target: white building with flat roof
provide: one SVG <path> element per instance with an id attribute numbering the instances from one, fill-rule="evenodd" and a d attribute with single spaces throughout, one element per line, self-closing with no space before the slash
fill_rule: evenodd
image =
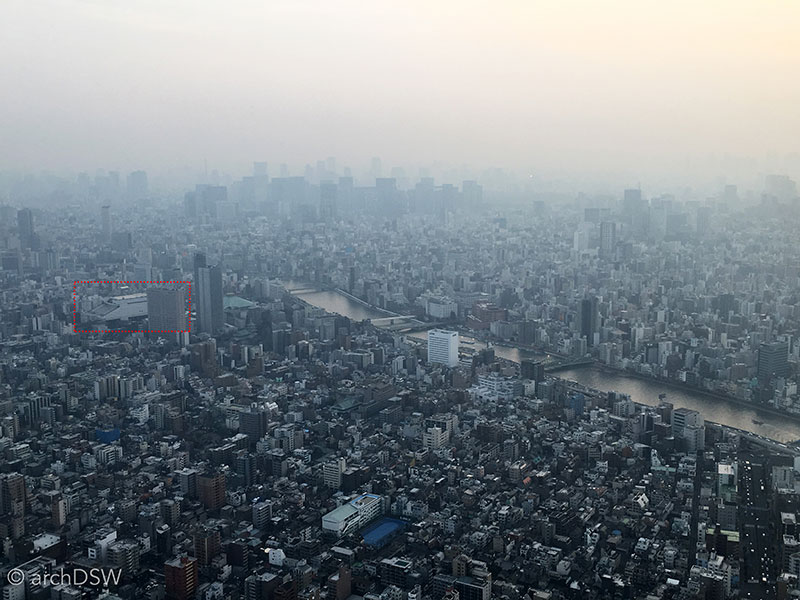
<path id="1" fill-rule="evenodd" d="M 383 502 L 381 496 L 372 494 L 363 494 L 322 516 L 322 527 L 324 531 L 339 536 L 344 536 L 363 527 L 383 513 Z"/>
<path id="2" fill-rule="evenodd" d="M 442 364 L 448 367 L 454 367 L 458 365 L 459 336 L 457 332 L 438 329 L 428 330 L 428 363 L 435 363 Z"/>
<path id="3" fill-rule="evenodd" d="M 93 298 L 94 301 L 100 300 L 100 303 L 94 305 L 91 309 L 86 311 L 85 316 L 88 320 L 95 322 L 106 322 L 114 320 L 126 320 L 146 317 L 148 313 L 147 297 L 147 293 L 135 293 L 131 294 L 104 298 Z"/>

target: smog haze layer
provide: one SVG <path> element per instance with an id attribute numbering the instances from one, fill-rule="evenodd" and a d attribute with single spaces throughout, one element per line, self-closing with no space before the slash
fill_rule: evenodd
<path id="1" fill-rule="evenodd" d="M 776 170 L 796 174 L 800 52 L 796 37 L 800 8 L 796 2 L 724 1 L 658 3 L 635 1 L 593 2 L 564 1 L 310 2 L 212 1 L 7 0 L 0 9 L 0 36 L 3 40 L 0 161 L 6 169 L 72 171 L 97 168 L 158 170 L 205 164 L 241 174 L 254 159 L 301 165 L 327 155 L 355 165 L 381 155 L 385 164 L 418 165 L 440 161 L 479 168 L 500 166 L 526 173 L 625 174 L 631 177 L 680 180 Z"/>

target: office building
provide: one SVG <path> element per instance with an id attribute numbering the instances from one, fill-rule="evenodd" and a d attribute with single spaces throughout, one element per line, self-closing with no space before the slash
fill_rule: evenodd
<path id="1" fill-rule="evenodd" d="M 253 163 L 253 173 L 254 177 L 261 178 L 268 178 L 268 163 L 261 161 L 257 161 Z"/>
<path id="2" fill-rule="evenodd" d="M 181 493 L 192 499 L 197 496 L 197 485 L 198 475 L 195 469 L 185 468 L 178 471 L 180 490 L 181 488 Z"/>
<path id="3" fill-rule="evenodd" d="M 595 334 L 599 333 L 599 304 L 597 296 L 581 300 L 580 325 L 580 336 L 586 338 L 587 344 L 590 347 L 595 345 Z"/>
<path id="4" fill-rule="evenodd" d="M 544 363 L 540 361 L 528 360 L 521 361 L 521 374 L 522 378 L 532 380 L 538 383 L 545 380 L 545 372 Z"/>
<path id="5" fill-rule="evenodd" d="M 262 438 L 266 433 L 269 420 L 269 412 L 252 406 L 249 410 L 239 412 L 239 432 L 248 436 L 253 443 Z"/>
<path id="6" fill-rule="evenodd" d="M 127 195 L 130 200 L 139 201 L 145 199 L 148 194 L 148 178 L 146 172 L 139 170 L 130 173 L 127 177 Z"/>
<path id="7" fill-rule="evenodd" d="M 642 194 L 641 189 L 635 188 L 624 190 L 623 197 L 623 212 L 630 213 L 638 211 L 642 205 Z"/>
<path id="8" fill-rule="evenodd" d="M 673 435 L 677 438 L 684 438 L 684 429 L 689 428 L 703 427 L 704 421 L 699 412 L 686 408 L 681 407 L 676 409 L 672 413 L 672 427 Z"/>
<path id="9" fill-rule="evenodd" d="M 601 258 L 610 259 L 614 258 L 617 239 L 616 222 L 606 221 L 601 223 L 600 230 L 600 253 Z"/>
<path id="10" fill-rule="evenodd" d="M 35 242 L 34 221 L 32 211 L 26 208 L 27 209 L 22 209 L 17 212 L 17 223 L 20 242 L 20 247 L 30 249 L 35 248 Z"/>
<path id="11" fill-rule="evenodd" d="M 341 488 L 342 480 L 342 474 L 346 468 L 346 458 L 341 457 L 325 463 L 323 467 L 323 474 L 324 484 L 328 487 L 337 490 Z"/>
<path id="12" fill-rule="evenodd" d="M 183 287 L 170 288 L 164 287 L 152 287 L 147 290 L 147 305 L 149 329 L 153 331 L 167 332 L 174 331 L 184 331 L 188 329 L 186 315 L 186 293 Z"/>
<path id="13" fill-rule="evenodd" d="M 197 332 L 214 333 L 220 330 L 224 324 L 223 305 L 222 278 L 221 270 L 218 266 L 210 267 L 206 264 L 205 254 L 199 253 L 195 255 L 194 274 L 195 278 L 193 291 L 197 315 Z"/>
<path id="14" fill-rule="evenodd" d="M 779 342 L 764 343 L 760 344 L 758 352 L 757 370 L 758 384 L 765 385 L 770 381 L 778 377 L 786 377 L 790 372 L 788 360 L 788 354 L 789 348 L 787 342 Z"/>
<path id="15" fill-rule="evenodd" d="M 326 222 L 336 218 L 338 212 L 337 201 L 337 193 L 338 189 L 336 184 L 330 183 L 322 183 L 320 186 L 320 200 L 319 213 L 320 219 Z"/>
<path id="16" fill-rule="evenodd" d="M 101 216 L 102 238 L 104 242 L 110 242 L 112 233 L 111 229 L 111 225 L 110 206 L 105 205 L 101 207 Z"/>
<path id="17" fill-rule="evenodd" d="M 428 362 L 442 364 L 448 367 L 454 367 L 458 365 L 459 336 L 457 332 L 435 329 L 428 332 Z"/>

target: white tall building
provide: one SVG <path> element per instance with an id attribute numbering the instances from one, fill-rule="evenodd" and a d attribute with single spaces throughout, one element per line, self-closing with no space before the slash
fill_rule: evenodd
<path id="1" fill-rule="evenodd" d="M 423 448 L 431 450 L 436 450 L 444 446 L 449 440 L 449 435 L 447 431 L 439 427 L 430 427 L 423 434 Z"/>
<path id="2" fill-rule="evenodd" d="M 674 410 L 672 414 L 672 420 L 671 422 L 673 435 L 677 438 L 684 436 L 684 430 L 688 427 L 704 427 L 704 420 L 699 412 L 689 409 L 681 407 Z"/>
<path id="3" fill-rule="evenodd" d="M 323 465 L 323 473 L 324 483 L 327 487 L 338 490 L 341 486 L 342 480 L 342 474 L 346 468 L 346 458 L 340 457 L 328 462 Z"/>
<path id="4" fill-rule="evenodd" d="M 428 332 L 428 363 L 439 363 L 449 367 L 455 367 L 458 363 L 459 336 L 457 332 L 437 329 L 433 329 Z"/>

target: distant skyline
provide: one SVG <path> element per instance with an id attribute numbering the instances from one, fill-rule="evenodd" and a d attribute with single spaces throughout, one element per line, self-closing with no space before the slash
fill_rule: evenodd
<path id="1" fill-rule="evenodd" d="M 766 169 L 800 175 L 800 82 L 799 5 L 795 2 L 720 1 L 659 3 L 643 1 L 577 2 L 508 1 L 500 3 L 442 0 L 435 2 L 215 2 L 191 0 L 121 2 L 112 0 L 6 0 L 0 7 L 0 75 L 4 89 L 0 102 L 0 170 L 90 172 L 97 168 L 162 172 L 204 166 L 241 176 L 256 159 L 270 162 L 272 175 L 281 162 L 298 166 L 331 156 L 357 170 L 379 155 L 385 167 L 444 163 L 482 169 L 502 166 L 520 173 L 675 180 L 739 174 L 750 177 Z"/>

